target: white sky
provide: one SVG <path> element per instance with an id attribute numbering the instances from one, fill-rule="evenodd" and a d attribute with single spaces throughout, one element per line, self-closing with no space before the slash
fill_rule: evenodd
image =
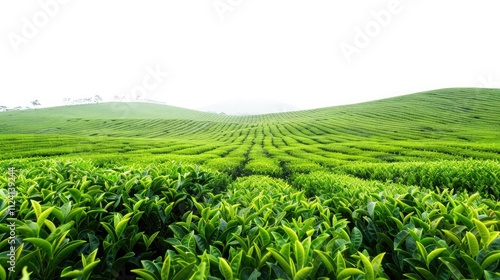
<path id="1" fill-rule="evenodd" d="M 499 87 L 500 75 L 500 2 L 496 0 L 463 1 L 459 0 L 426 1 L 396 0 L 373 1 L 337 0 L 298 1 L 294 0 L 206 0 L 202 1 L 176 0 L 42 0 L 38 1 L 0 0 L 0 105 L 25 106 L 36 98 L 44 105 L 60 105 L 65 97 L 76 99 L 100 95 L 111 101 L 116 94 L 130 100 L 135 92 L 142 90 L 144 97 L 187 108 L 198 108 L 229 99 L 273 99 L 304 109 L 345 104 L 446 87 Z M 167 77 L 159 76 L 157 82 L 149 76 L 148 68 L 170 73 Z M 342 44 L 357 48 L 348 61 L 341 48 Z M 367 30 L 371 33 L 367 43 L 356 30 Z M 386 15 L 376 23 L 374 14 Z M 214 3 L 220 8 L 231 7 L 228 11 L 214 9 Z M 140 88 L 144 80 L 148 89 Z"/>

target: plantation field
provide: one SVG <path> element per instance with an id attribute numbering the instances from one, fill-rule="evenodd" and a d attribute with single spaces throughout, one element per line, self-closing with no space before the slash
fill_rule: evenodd
<path id="1" fill-rule="evenodd" d="M 0 279 L 30 274 L 32 279 L 203 279 L 500 279 L 500 90 L 463 88 L 438 90 L 352 105 L 276 114 L 241 116 L 207 113 L 162 105 L 142 103 L 103 103 L 0 113 L 0 264 Z M 15 272 L 9 272 L 11 223 L 15 228 Z M 10 215 L 9 197 L 15 187 L 15 215 Z M 15 177 L 8 172 L 14 167 Z"/>

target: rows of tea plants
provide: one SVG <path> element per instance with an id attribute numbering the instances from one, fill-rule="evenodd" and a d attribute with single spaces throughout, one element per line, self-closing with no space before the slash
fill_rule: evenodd
<path id="1" fill-rule="evenodd" d="M 158 164 L 100 167 L 89 161 L 53 161 L 27 162 L 17 165 L 16 220 L 7 215 L 7 173 L 4 169 L 0 178 L 0 279 L 20 277 L 25 268 L 26 279 L 54 279 L 65 278 L 90 279 L 248 279 L 500 279 L 500 202 L 475 192 L 456 192 L 450 189 L 432 190 L 403 184 L 361 179 L 324 170 L 292 176 L 291 185 L 283 180 L 262 175 L 253 175 L 232 180 L 227 174 L 205 170 L 196 166 L 173 162 Z M 7 264 L 9 249 L 8 238 L 10 222 L 15 222 L 16 238 L 16 272 L 10 274 Z"/>
<path id="2" fill-rule="evenodd" d="M 371 139 L 396 140 L 442 140 L 474 142 L 486 139 L 491 141 L 499 138 L 498 126 L 499 122 L 497 107 L 500 102 L 499 89 L 465 89 L 445 89 L 344 106 L 271 114 L 247 116 L 232 116 L 224 114 L 208 113 L 155 104 L 139 103 L 106 103 L 76 106 L 65 106 L 40 110 L 28 110 L 0 112 L 0 122 L 4 124 L 0 129 L 1 134 L 21 133 L 34 135 L 41 134 L 52 134 L 81 136 L 134 137 L 194 140 L 205 138 L 224 143 L 232 142 L 238 135 L 258 126 L 265 125 L 277 137 L 285 136 L 308 145 L 323 143 L 333 143 Z M 45 122 L 36 122 L 42 118 Z"/>
<path id="3" fill-rule="evenodd" d="M 496 161 L 482 160 L 465 160 L 463 161 L 447 161 L 425 162 L 397 163 L 388 164 L 370 163 L 357 163 L 341 166 L 339 170 L 351 175 L 364 179 L 387 181 L 409 185 L 416 185 L 432 189 L 437 188 L 443 189 L 450 188 L 459 191 L 479 192 L 485 194 L 489 194 L 495 197 L 500 197 L 500 163 Z"/>

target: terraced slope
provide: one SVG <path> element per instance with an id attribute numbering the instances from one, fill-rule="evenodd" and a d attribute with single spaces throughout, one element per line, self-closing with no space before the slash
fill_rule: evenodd
<path id="1" fill-rule="evenodd" d="M 113 103 L 0 113 L 0 237 L 17 235 L 16 252 L 4 241 L 0 242 L 0 279 L 5 279 L 11 256 L 15 254 L 17 268 L 9 276 L 17 280 L 22 266 L 34 279 L 52 279 L 94 276 L 109 279 L 133 279 L 135 275 L 147 279 L 206 279 L 209 275 L 215 279 L 320 279 L 445 279 L 499 279 L 500 261 L 500 90 L 447 89 L 352 105 L 297 112 L 240 117 L 213 114 L 160 105 Z"/>
<path id="2" fill-rule="evenodd" d="M 474 89 L 444 89 L 359 104 L 285 113 L 248 116 L 229 116 L 202 112 L 164 105 L 141 103 L 107 103 L 88 105 L 81 105 L 0 113 L 1 128 L 0 133 L 6 134 L 19 133 L 25 134 L 32 133 L 79 135 L 127 136 L 152 138 L 173 136 L 196 139 L 201 135 L 211 137 L 217 136 L 216 140 L 227 142 L 234 140 L 235 136 L 251 130 L 257 126 L 265 126 L 278 136 L 292 133 L 297 137 L 313 138 L 327 135 L 331 137 L 340 136 L 351 138 L 362 137 L 373 137 L 399 139 L 441 138 L 447 136 L 454 138 L 459 134 L 463 138 L 471 137 L 472 139 L 496 137 L 491 134 L 491 130 L 498 127 L 499 96 L 500 90 Z M 472 128 L 474 133 L 469 133 Z"/>
<path id="3" fill-rule="evenodd" d="M 486 89 L 445 89 L 414 94 L 359 104 L 285 113 L 248 116 L 231 116 L 206 113 L 162 105 L 139 103 L 108 103 L 0 113 L 0 153 L 0 160 L 6 161 L 17 158 L 62 157 L 85 157 L 102 159 L 103 163 L 120 160 L 149 161 L 181 160 L 205 165 L 234 175 L 263 174 L 278 177 L 286 177 L 292 174 L 334 169 L 344 165 L 359 162 L 377 163 L 475 159 L 484 160 L 500 160 L 500 90 Z"/>

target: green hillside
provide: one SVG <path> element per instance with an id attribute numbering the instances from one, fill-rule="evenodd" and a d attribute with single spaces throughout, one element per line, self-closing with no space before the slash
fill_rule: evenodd
<path id="1" fill-rule="evenodd" d="M 229 116 L 201 112 L 163 105 L 140 103 L 106 103 L 0 113 L 0 132 L 2 144 L 0 160 L 8 160 L 14 158 L 64 156 L 105 156 L 130 159 L 159 160 L 175 159 L 205 164 L 224 169 L 251 169 L 256 159 L 273 170 L 272 174 L 282 174 L 284 165 L 307 165 L 316 168 L 330 168 L 344 162 L 355 161 L 384 162 L 474 158 L 485 159 L 499 159 L 500 119 L 500 90 L 476 89 L 443 89 L 358 104 L 285 113 L 248 116 Z"/>
<path id="2" fill-rule="evenodd" d="M 246 131 L 255 126 L 268 126 L 279 130 L 298 129 L 300 133 L 292 133 L 299 137 L 314 137 L 339 135 L 353 137 L 377 137 L 399 139 L 415 139 L 449 137 L 479 140 L 487 138 L 498 138 L 495 129 L 499 125 L 498 117 L 500 101 L 500 90 L 474 89 L 446 89 L 414 94 L 359 104 L 285 113 L 248 116 L 228 116 L 201 112 L 164 105 L 141 103 L 108 103 L 59 107 L 43 109 L 5 112 L 0 113 L 0 120 L 3 124 L 0 130 L 1 134 L 51 134 L 99 136 L 126 136 L 149 138 L 179 137 L 197 139 L 201 136 L 215 137 L 222 141 L 232 141 L 230 134 Z"/>
<path id="3" fill-rule="evenodd" d="M 500 89 L 443 89 L 358 104 L 285 113 L 247 116 L 231 116 L 206 113 L 169 106 L 141 103 L 106 103 L 0 113 L 0 279 L 70 279 L 436 279 L 500 279 Z"/>

